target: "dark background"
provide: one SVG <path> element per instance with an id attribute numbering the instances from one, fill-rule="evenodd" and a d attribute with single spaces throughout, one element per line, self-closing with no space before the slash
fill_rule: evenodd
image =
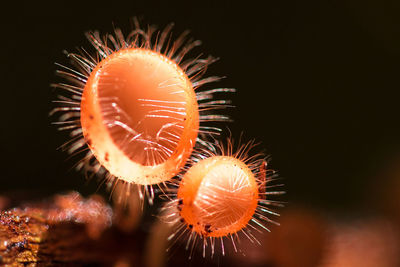
<path id="1" fill-rule="evenodd" d="M 130 1 L 88 2 L 54 1 L 50 3 L 15 1 L 1 8 L 1 105 L 0 137 L 1 169 L 0 193 L 9 194 L 15 192 L 38 192 L 45 195 L 63 191 L 77 190 L 85 194 L 92 193 L 98 188 L 95 182 L 86 182 L 83 175 L 70 169 L 74 162 L 66 160 L 68 155 L 55 149 L 66 140 L 66 135 L 57 132 L 48 115 L 55 93 L 48 85 L 57 80 L 54 73 L 56 69 L 55 62 L 67 64 L 62 50 L 74 51 L 75 47 L 89 47 L 83 32 L 98 29 L 104 33 L 112 31 L 112 22 L 128 33 L 131 16 L 143 16 L 144 22 L 159 25 L 161 29 L 170 22 L 175 22 L 175 34 L 190 28 L 193 37 L 203 41 L 203 45 L 194 52 L 218 56 L 221 60 L 210 67 L 208 74 L 226 76 L 216 87 L 235 87 L 239 91 L 232 98 L 237 108 L 230 113 L 236 122 L 228 127 L 235 133 L 244 132 L 246 137 L 261 141 L 267 153 L 272 155 L 272 165 L 285 179 L 287 194 L 285 198 L 288 202 L 350 213 L 362 204 L 366 198 L 372 198 L 371 185 L 382 183 L 379 174 L 396 161 L 400 150 L 399 88 L 400 52 L 400 2 L 396 1 L 254 1 L 188 1 L 179 3 L 168 1 Z"/>

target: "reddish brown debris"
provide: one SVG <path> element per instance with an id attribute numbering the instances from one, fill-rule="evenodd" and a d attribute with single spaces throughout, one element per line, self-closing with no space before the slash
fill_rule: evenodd
<path id="1" fill-rule="evenodd" d="M 86 225 L 87 234 L 94 239 L 98 239 L 103 230 L 111 226 L 112 222 L 112 209 L 108 206 L 105 203 L 101 197 L 95 195 L 85 201 L 78 193 L 74 192 L 67 195 L 60 195 L 55 197 L 54 200 L 57 209 L 50 209 L 46 216 L 49 223 L 52 224 L 69 221 L 69 222 L 82 223 Z"/>
<path id="2" fill-rule="evenodd" d="M 136 255 L 120 246 L 125 243 L 135 248 L 129 236 L 121 237 L 117 232 L 103 231 L 112 225 L 112 209 L 98 196 L 87 199 L 82 198 L 78 193 L 73 193 L 55 196 L 52 200 L 40 205 L 31 205 L 0 212 L 0 265 L 19 266 L 28 266 L 32 265 L 49 266 L 62 265 L 66 264 L 76 266 L 88 264 L 104 264 L 108 265 L 127 255 L 129 260 Z"/>

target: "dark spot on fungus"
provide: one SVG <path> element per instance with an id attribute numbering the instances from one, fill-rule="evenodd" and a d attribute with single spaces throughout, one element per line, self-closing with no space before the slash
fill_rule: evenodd
<path id="1" fill-rule="evenodd" d="M 213 231 L 209 228 L 211 228 L 211 225 L 210 224 L 206 224 L 204 227 L 204 228 L 207 233 L 211 233 Z"/>

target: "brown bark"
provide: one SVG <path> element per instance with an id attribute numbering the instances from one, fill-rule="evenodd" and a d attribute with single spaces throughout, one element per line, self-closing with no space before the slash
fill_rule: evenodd
<path id="1" fill-rule="evenodd" d="M 64 196 L 57 196 L 42 205 L 29 205 L 0 212 L 0 265 L 19 266 L 80 266 L 84 265 L 119 266 L 134 266 L 140 262 L 138 244 L 143 243 L 143 238 L 138 234 L 130 234 L 122 233 L 111 226 L 113 214 L 111 208 L 103 202 L 101 198 L 97 197 L 85 199 L 75 192 Z"/>

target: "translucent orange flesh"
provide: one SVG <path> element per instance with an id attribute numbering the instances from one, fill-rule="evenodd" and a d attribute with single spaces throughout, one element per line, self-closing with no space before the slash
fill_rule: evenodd
<path id="1" fill-rule="evenodd" d="M 113 175 L 122 180 L 144 185 L 160 183 L 173 177 L 185 163 L 191 152 L 196 141 L 199 125 L 199 115 L 196 97 L 191 83 L 187 76 L 177 64 L 164 56 L 151 50 L 135 48 L 116 51 L 98 64 L 91 74 L 84 89 L 81 105 L 81 123 L 84 136 L 91 150 L 99 162 Z"/>
<path id="2" fill-rule="evenodd" d="M 227 234 L 234 233 L 245 227 L 254 214 L 258 201 L 258 186 L 253 173 L 244 163 L 234 157 L 222 156 L 216 156 L 201 161 L 189 169 L 183 179 L 178 191 L 178 198 L 181 200 L 179 206 L 181 216 L 191 229 L 205 236 L 216 237 L 226 236 Z"/>

